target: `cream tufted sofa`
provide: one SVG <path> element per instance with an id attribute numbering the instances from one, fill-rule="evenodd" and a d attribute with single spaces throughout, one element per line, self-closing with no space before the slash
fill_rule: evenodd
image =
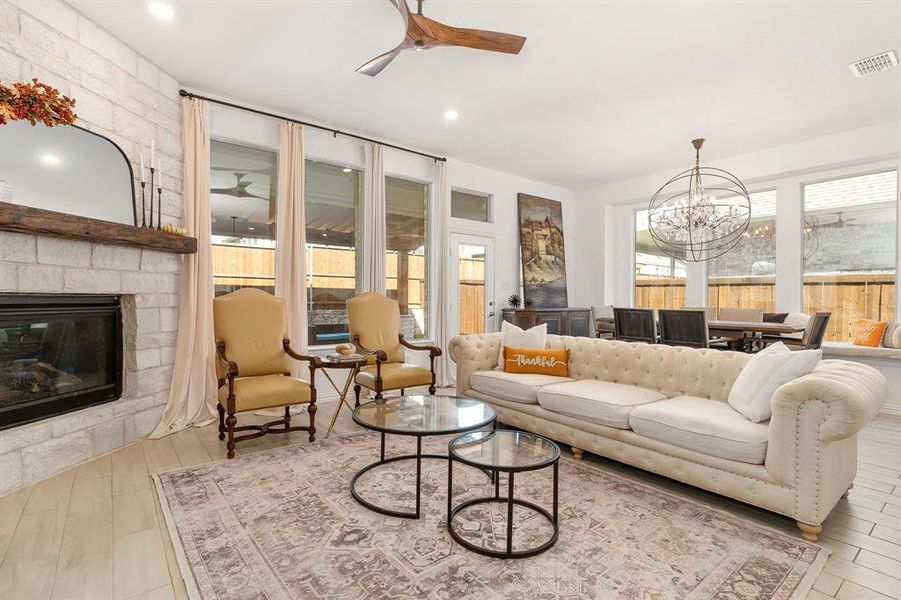
<path id="1" fill-rule="evenodd" d="M 805 539 L 815 541 L 829 512 L 852 484 L 857 466 L 856 432 L 879 412 L 887 397 L 887 382 L 875 369 L 858 363 L 824 359 L 812 373 L 780 387 L 773 398 L 773 417 L 765 423 L 750 423 L 726 403 L 731 386 L 751 356 L 741 353 L 548 335 L 548 347 L 570 349 L 570 378 L 510 374 L 496 370 L 500 341 L 499 334 L 475 334 L 453 337 L 448 348 L 457 365 L 457 394 L 488 400 L 497 409 L 499 421 L 570 445 L 577 459 L 586 450 L 796 519 Z"/>

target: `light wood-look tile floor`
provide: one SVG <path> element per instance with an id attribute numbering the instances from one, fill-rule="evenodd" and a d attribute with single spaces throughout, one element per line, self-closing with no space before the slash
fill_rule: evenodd
<path id="1" fill-rule="evenodd" d="M 100 600 L 107 598 L 157 600 L 187 597 L 150 475 L 183 466 L 200 464 L 225 458 L 225 445 L 218 440 L 216 425 L 186 430 L 160 440 L 144 440 L 0 498 L 0 600 L 14 600 L 78 598 Z M 901 598 L 901 419 L 882 417 L 868 425 L 859 436 L 859 472 L 849 496 L 841 501 L 826 522 L 819 542 L 833 551 L 809 598 L 815 600 L 834 597 L 843 600 Z M 797 535 L 797 531 L 792 520 L 586 453 L 586 459 L 604 468 Z M 294 443 L 307 444 L 305 431 L 286 435 L 272 435 L 239 444 L 236 452 L 243 454 Z M 318 413 L 321 437 L 335 407 L 335 402 L 322 402 Z M 357 429 L 344 409 L 332 436 L 342 435 Z"/>

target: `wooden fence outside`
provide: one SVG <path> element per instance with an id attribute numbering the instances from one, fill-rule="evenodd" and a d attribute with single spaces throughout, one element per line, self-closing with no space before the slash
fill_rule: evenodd
<path id="1" fill-rule="evenodd" d="M 803 287 L 803 311 L 809 314 L 818 311 L 830 311 L 832 315 L 826 337 L 827 341 L 850 341 L 855 332 L 855 321 L 861 318 L 888 321 L 893 321 L 895 312 L 896 285 L 894 274 L 805 275 Z M 708 292 L 708 306 L 715 307 L 762 308 L 767 312 L 775 311 L 775 282 L 773 277 L 718 277 L 709 279 Z M 636 306 L 648 308 L 682 308 L 685 304 L 685 279 L 643 278 L 636 282 Z"/>

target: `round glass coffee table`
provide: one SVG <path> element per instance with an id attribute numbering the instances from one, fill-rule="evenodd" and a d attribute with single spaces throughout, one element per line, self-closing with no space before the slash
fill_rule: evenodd
<path id="1" fill-rule="evenodd" d="M 488 404 L 480 400 L 453 396 L 421 395 L 393 397 L 362 404 L 353 411 L 352 420 L 362 427 L 381 433 L 380 460 L 364 467 L 355 474 L 350 483 L 351 496 L 360 504 L 379 513 L 402 518 L 419 518 L 421 502 L 421 462 L 423 458 L 436 458 L 448 461 L 448 455 L 422 453 L 422 438 L 426 436 L 438 436 L 473 431 L 495 423 L 496 411 Z M 356 489 L 357 480 L 364 474 L 378 466 L 404 460 L 416 460 L 416 491 L 415 510 L 411 512 L 401 511 L 383 507 L 363 498 Z M 416 453 L 389 457 L 385 456 L 385 434 L 416 437 Z"/>
<path id="2" fill-rule="evenodd" d="M 456 438 L 449 443 L 447 527 L 450 534 L 459 544 L 477 553 L 498 558 L 523 558 L 541 553 L 553 546 L 558 538 L 558 463 L 561 451 L 554 442 L 536 434 L 510 430 L 469 432 Z M 454 528 L 454 518 L 463 510 L 474 505 L 506 502 L 506 551 L 477 545 L 461 536 Z M 494 496 L 480 497 L 468 500 L 455 507 L 452 502 L 453 466 L 455 461 L 474 467 L 492 472 L 495 489 Z M 539 546 L 513 551 L 513 511 L 514 505 L 522 506 L 543 516 L 553 527 L 552 535 Z M 514 497 L 514 479 L 516 473 L 542 469 L 549 466 L 553 467 L 553 490 L 552 513 L 534 503 Z M 500 496 L 500 472 L 508 473 L 508 488 L 506 498 Z"/>

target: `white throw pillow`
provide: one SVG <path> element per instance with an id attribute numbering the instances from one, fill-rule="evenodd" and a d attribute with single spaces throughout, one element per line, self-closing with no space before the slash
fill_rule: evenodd
<path id="1" fill-rule="evenodd" d="M 509 347 L 527 349 L 546 349 L 547 327 L 546 323 L 524 330 L 504 320 L 502 323 L 500 340 L 501 342 L 496 369 L 502 369 L 504 362 L 504 346 Z"/>
<path id="2" fill-rule="evenodd" d="M 822 357 L 822 350 L 814 350 L 792 351 L 781 342 L 768 347 L 752 357 L 739 374 L 729 394 L 728 403 L 737 411 L 754 423 L 768 420 L 772 415 L 771 404 L 773 395 L 780 386 L 806 374 L 814 369 Z"/>

